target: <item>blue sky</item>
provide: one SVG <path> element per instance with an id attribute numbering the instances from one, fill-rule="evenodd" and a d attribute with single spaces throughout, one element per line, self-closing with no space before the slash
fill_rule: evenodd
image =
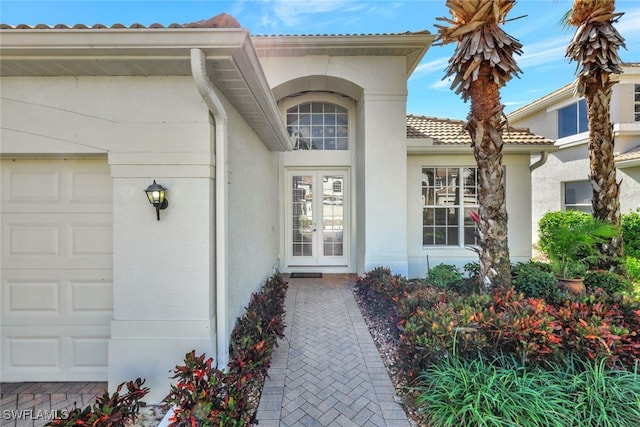
<path id="1" fill-rule="evenodd" d="M 148 26 L 153 23 L 168 25 L 172 23 L 187 23 L 209 18 L 223 12 L 231 14 L 252 34 L 349 34 L 392 33 L 427 30 L 435 33 L 436 17 L 449 16 L 444 0 L 421 0 L 405 1 L 383 0 L 366 1 L 356 0 L 245 0 L 154 1 L 48 0 L 42 1 L 20 0 L 1 0 L 0 5 L 0 22 L 12 25 L 24 24 L 33 25 L 41 23 L 52 25 L 63 23 L 69 25 L 80 23 L 91 25 L 98 23 L 109 25 L 120 23 L 127 25 L 138 23 Z M 524 53 L 517 61 L 523 72 L 519 79 L 515 78 L 502 89 L 502 99 L 507 113 L 571 82 L 574 77 L 575 66 L 564 58 L 565 49 L 573 34 L 573 29 L 562 28 L 560 20 L 572 4 L 572 0 L 518 0 L 508 18 L 523 17 L 506 24 L 505 30 L 523 44 Z M 465 119 L 470 107 L 449 89 L 449 83 L 442 80 L 447 63 L 453 51 L 453 45 L 431 47 L 409 81 L 408 113 L 447 118 Z M 616 0 L 616 10 L 625 13 L 616 27 L 626 40 L 627 50 L 621 50 L 620 54 L 624 62 L 640 62 L 640 0 Z"/>

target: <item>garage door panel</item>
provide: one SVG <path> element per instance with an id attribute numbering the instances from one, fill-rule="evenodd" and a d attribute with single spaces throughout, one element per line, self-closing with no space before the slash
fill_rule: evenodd
<path id="1" fill-rule="evenodd" d="M 2 244 L 0 305 L 1 311 L 1 381 L 104 381 L 107 377 L 108 344 L 113 306 L 112 185 L 108 163 L 105 158 L 43 159 L 18 158 L 0 160 L 0 215 Z"/>
<path id="2" fill-rule="evenodd" d="M 26 271 L 18 270 L 7 270 L 3 272 L 2 295 L 2 325 L 74 325 L 78 324 L 89 325 L 104 325 L 109 323 L 112 317 L 113 304 L 112 283 L 112 270 L 67 270 L 63 271 L 49 270 Z M 57 277 L 56 281 L 50 278 Z"/>
<path id="3" fill-rule="evenodd" d="M 74 315 L 82 315 L 88 313 L 94 313 L 98 314 L 102 313 L 111 316 L 113 308 L 113 294 L 111 281 L 105 281 L 73 280 L 71 283 L 71 310 Z"/>
<path id="4" fill-rule="evenodd" d="M 89 209 L 97 211 L 102 211 L 105 205 L 110 208 L 112 204 L 112 192 L 96 191 L 96 189 L 100 189 L 111 188 L 111 178 L 108 168 L 104 167 L 101 171 L 89 170 L 75 170 L 70 172 L 69 180 L 71 181 L 69 200 L 75 212 L 79 209 Z"/>
<path id="5" fill-rule="evenodd" d="M 48 205 L 53 206 L 62 203 L 61 184 L 61 170 L 58 168 L 54 168 L 34 170 L 30 167 L 28 162 L 18 160 L 11 163 L 7 162 L 3 164 L 9 167 L 3 167 L 2 175 L 3 181 L 2 187 L 3 193 L 2 201 L 6 208 L 22 206 L 36 206 L 40 207 Z"/>
<path id="6" fill-rule="evenodd" d="M 70 214 L 58 215 L 57 221 L 53 221 L 49 214 L 5 214 L 3 228 L 3 269 L 46 269 L 95 268 L 112 268 L 112 214 Z"/>
<path id="7" fill-rule="evenodd" d="M 71 341 L 73 358 L 73 362 L 72 369 L 92 367 L 107 367 L 108 363 L 108 337 L 71 337 Z"/>
<path id="8" fill-rule="evenodd" d="M 23 213 L 28 212 L 67 213 L 90 213 L 111 212 L 112 206 L 112 187 L 110 173 L 108 165 L 104 160 L 95 159 L 43 160 L 16 159 L 2 161 L 2 196 L 3 212 Z"/>
<path id="9" fill-rule="evenodd" d="M 80 381 L 105 381 L 107 377 L 109 326 L 96 326 L 92 327 L 78 326 L 71 326 L 66 328 L 63 334 L 58 328 L 50 326 L 43 326 L 37 329 L 31 327 L 17 326 L 9 326 L 3 331 L 2 352 L 2 381 L 67 381 L 71 378 Z"/>
<path id="10" fill-rule="evenodd" d="M 38 282 L 34 281 L 28 281 L 24 282 L 9 282 L 7 286 L 9 293 L 8 300 L 9 306 L 7 312 L 34 313 L 51 313 L 58 314 L 60 309 L 59 304 L 59 283 L 47 281 Z"/>
<path id="11" fill-rule="evenodd" d="M 19 331 L 13 336 L 9 335 L 6 342 L 9 352 L 9 367 L 48 368 L 60 368 L 61 339 L 58 335 L 52 336 L 37 336 L 29 337 L 25 336 L 27 331 Z"/>

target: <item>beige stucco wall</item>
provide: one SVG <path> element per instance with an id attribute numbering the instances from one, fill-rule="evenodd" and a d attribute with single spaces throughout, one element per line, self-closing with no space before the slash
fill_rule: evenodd
<path id="1" fill-rule="evenodd" d="M 334 56 L 312 55 L 300 57 L 265 57 L 261 59 L 265 74 L 279 101 L 302 90 L 319 92 L 330 91 L 350 98 L 354 104 L 355 132 L 353 155 L 349 160 L 354 180 L 352 198 L 355 208 L 352 225 L 357 231 L 356 241 L 351 243 L 353 251 L 350 271 L 360 273 L 383 264 L 392 268 L 396 273 L 407 274 L 406 229 L 406 149 L 404 144 L 406 131 L 406 57 Z M 345 165 L 343 153 L 336 153 L 334 158 L 324 156 L 315 166 Z M 292 156 L 283 154 L 284 161 Z"/>
<path id="2" fill-rule="evenodd" d="M 533 184 L 532 197 L 532 228 L 533 242 L 537 243 L 538 221 L 546 212 L 564 209 L 563 201 L 564 183 L 574 181 L 584 181 L 588 179 L 589 171 L 588 146 L 588 132 L 557 140 L 558 151 L 549 154 L 547 162 L 533 172 L 532 179 Z M 638 71 L 632 68 L 620 76 L 620 82 L 613 86 L 611 102 L 611 119 L 614 124 L 614 131 L 616 136 L 614 152 L 621 154 L 640 144 L 640 123 L 633 120 L 633 100 L 634 85 L 638 83 Z M 557 96 L 551 102 L 533 110 L 528 114 L 509 118 L 510 125 L 517 127 L 528 127 L 535 133 L 554 139 L 557 137 L 557 109 L 575 101 L 570 90 Z M 640 179 L 637 166 L 616 170 L 617 180 L 622 182 L 620 188 L 620 196 L 621 212 L 628 212 L 640 206 Z"/>
<path id="3" fill-rule="evenodd" d="M 457 153 L 455 154 L 423 154 L 409 155 L 407 159 L 407 172 L 408 225 L 406 233 L 408 237 L 409 278 L 424 278 L 427 270 L 427 256 L 430 267 L 443 263 L 456 265 L 461 269 L 467 262 L 478 261 L 477 255 L 468 249 L 457 247 L 422 247 L 422 166 L 429 166 L 443 167 L 450 166 L 475 166 L 475 160 L 472 154 Z M 530 212 L 531 186 L 529 170 L 529 154 L 506 154 L 503 158 L 503 164 L 505 168 L 505 185 L 508 217 L 508 240 L 511 258 L 512 262 L 524 261 L 530 258 L 531 254 Z"/>
<path id="4" fill-rule="evenodd" d="M 169 390 L 168 371 L 192 349 L 216 356 L 215 212 L 214 207 L 215 187 L 214 122 L 190 77 L 50 77 L 46 78 L 2 78 L 2 155 L 64 156 L 93 155 L 108 157 L 113 185 L 113 317 L 109 347 L 109 382 L 111 387 L 138 376 L 145 378 L 152 391 L 146 401 L 160 401 Z M 229 284 L 227 296 L 227 336 L 249 298 L 270 273 L 278 255 L 278 228 L 276 155 L 268 151 L 244 120 L 223 97 L 228 117 L 228 240 L 227 269 Z M 158 220 L 143 191 L 154 179 L 167 188 L 168 207 Z"/>
<path id="5" fill-rule="evenodd" d="M 256 291 L 277 266 L 279 246 L 279 191 L 277 155 L 266 148 L 237 112 L 227 105 L 228 121 L 229 125 L 228 144 L 228 233 L 227 237 L 228 275 L 228 302 L 227 323 L 230 333 L 237 317 L 243 313 L 252 292 Z"/>

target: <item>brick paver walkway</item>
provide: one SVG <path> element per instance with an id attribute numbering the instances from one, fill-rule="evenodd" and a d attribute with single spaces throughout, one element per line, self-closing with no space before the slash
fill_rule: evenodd
<path id="1" fill-rule="evenodd" d="M 354 426 L 359 427 L 410 426 L 402 407 L 394 401 L 395 391 L 351 291 L 355 275 L 325 275 L 324 279 L 290 279 L 286 304 L 287 318 L 286 339 L 280 341 L 273 355 L 271 367 L 263 391 L 257 416 L 261 427 L 280 426 Z M 53 411 L 72 409 L 75 401 L 80 408 L 94 403 L 96 395 L 104 391 L 107 383 L 2 383 L 1 387 L 0 412 L 0 427 L 39 427 L 48 422 Z"/>
<path id="2" fill-rule="evenodd" d="M 286 339 L 279 342 L 279 346 L 274 352 L 268 378 L 265 383 L 257 415 L 260 427 L 313 426 L 409 426 L 405 412 L 394 399 L 395 391 L 351 290 L 355 276 L 345 275 L 325 275 L 324 279 L 290 279 L 286 303 L 287 320 Z"/>
<path id="3" fill-rule="evenodd" d="M 0 396 L 0 427 L 36 427 L 43 426 L 50 421 L 55 412 L 62 415 L 61 411 L 73 409 L 74 403 L 83 408 L 95 402 L 96 395 L 102 394 L 107 387 L 107 383 L 91 383 L 63 382 L 49 383 L 42 382 L 38 383 L 2 383 Z"/>

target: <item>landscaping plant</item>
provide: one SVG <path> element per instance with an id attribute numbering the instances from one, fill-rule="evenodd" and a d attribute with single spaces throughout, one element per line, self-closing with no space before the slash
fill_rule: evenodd
<path id="1" fill-rule="evenodd" d="M 432 285 L 440 288 L 452 290 L 456 292 L 461 292 L 465 290 L 465 287 L 463 277 L 461 273 L 455 265 L 439 264 L 429 270 L 427 276 L 427 282 Z"/>
<path id="2" fill-rule="evenodd" d="M 601 289 L 607 293 L 612 294 L 623 292 L 629 293 L 631 290 L 631 284 L 627 282 L 620 276 L 610 271 L 605 271 L 600 270 L 596 271 L 587 272 L 584 279 L 584 283 L 587 288 L 591 290 Z"/>
<path id="3" fill-rule="evenodd" d="M 557 281 L 551 270 L 550 264 L 534 261 L 530 261 L 526 263 L 518 263 L 511 267 L 513 276 L 512 283 L 516 291 L 522 293 L 527 297 L 541 298 L 550 303 L 562 301 L 565 297 L 557 285 Z"/>
<path id="4" fill-rule="evenodd" d="M 145 381 L 144 379 L 138 378 L 135 380 L 120 384 L 111 396 L 106 389 L 102 396 L 97 396 L 94 404 L 82 409 L 74 405 L 74 409 L 70 410 L 66 417 L 62 418 L 57 418 L 46 424 L 49 427 L 64 427 L 79 426 L 102 427 L 123 427 L 132 424 L 135 420 L 140 408 L 144 403 L 140 401 L 150 390 L 146 387 L 142 387 Z M 121 394 L 122 389 L 126 385 L 127 393 Z"/>
<path id="5" fill-rule="evenodd" d="M 574 225 L 567 225 L 561 223 L 549 226 L 547 232 L 551 234 L 545 245 L 540 246 L 549 257 L 553 271 L 558 278 L 569 279 L 582 276 L 590 263 L 595 263 L 599 257 L 597 245 L 605 243 L 619 234 L 618 228 L 614 225 L 589 216 L 588 218 Z"/>
<path id="6" fill-rule="evenodd" d="M 163 401 L 165 406 L 173 408 L 174 414 L 170 421 L 172 427 L 225 426 L 246 426 L 256 424 L 255 413 L 258 403 L 255 399 L 256 385 L 267 375 L 272 351 L 278 339 L 284 337 L 284 305 L 288 284 L 277 274 L 268 278 L 260 292 L 253 294 L 243 316 L 238 319 L 231 336 L 230 359 L 226 372 L 215 366 L 212 358 L 206 358 L 205 353 L 197 357 L 194 350 L 185 355 L 184 364 L 175 367 L 173 377 L 177 382 Z"/>
<path id="7" fill-rule="evenodd" d="M 636 259 L 640 259 L 640 207 L 634 211 L 621 215 L 621 225 L 624 243 L 624 252 L 626 257 L 631 257 Z"/>
<path id="8" fill-rule="evenodd" d="M 419 395 L 416 402 L 428 421 L 428 425 L 435 427 L 444 426 L 474 427 L 478 426 L 533 427 L 544 426 L 571 427 L 634 427 L 640 424 L 640 375 L 637 370 L 626 371 L 608 369 L 604 360 L 584 360 L 573 357 L 562 363 L 545 366 L 531 366 L 522 364 L 514 358 L 502 357 L 489 361 L 482 358 L 466 360 L 454 356 L 443 359 L 429 367 L 420 375 L 417 388 Z"/>
<path id="9" fill-rule="evenodd" d="M 213 365 L 213 358 L 206 358 L 205 354 L 196 357 L 194 350 L 185 355 L 184 365 L 175 366 L 173 378 L 178 380 L 176 385 L 171 385 L 171 390 L 168 396 L 163 400 L 164 404 L 173 408 L 173 415 L 170 419 L 171 426 L 178 427 L 211 426 L 242 426 L 254 424 L 255 420 L 247 405 L 246 398 L 239 387 L 237 374 L 230 372 L 223 372 Z"/>
<path id="10" fill-rule="evenodd" d="M 479 357 L 491 359 L 505 353 L 528 363 L 553 363 L 561 361 L 570 353 L 586 359 L 604 358 L 613 366 L 631 369 L 640 359 L 640 304 L 627 297 L 612 297 L 603 293 L 580 299 L 567 299 L 560 305 L 551 304 L 540 298 L 527 298 L 511 289 L 497 289 L 490 295 L 473 294 L 466 296 L 433 288 L 428 288 L 408 294 L 397 302 L 400 333 L 398 348 L 398 359 L 407 376 L 412 378 L 436 361 L 454 354 L 469 360 Z"/>

